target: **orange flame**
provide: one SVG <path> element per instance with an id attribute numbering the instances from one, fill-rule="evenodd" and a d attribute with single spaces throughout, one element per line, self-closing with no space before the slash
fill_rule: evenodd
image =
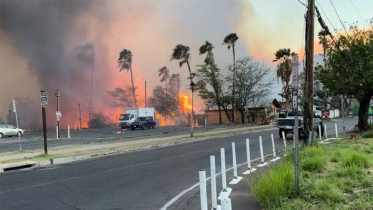
<path id="1" fill-rule="evenodd" d="M 180 92 L 179 95 L 179 100 L 181 105 L 181 109 L 185 112 L 191 112 L 192 108 L 191 99 L 186 95 Z"/>

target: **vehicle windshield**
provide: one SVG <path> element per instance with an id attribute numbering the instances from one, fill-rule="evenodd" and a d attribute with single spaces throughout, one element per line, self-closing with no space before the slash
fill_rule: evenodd
<path id="1" fill-rule="evenodd" d="M 137 121 L 146 121 L 146 117 L 139 117 L 138 116 Z"/>
<path id="2" fill-rule="evenodd" d="M 121 114 L 119 118 L 119 120 L 129 120 L 130 114 Z"/>

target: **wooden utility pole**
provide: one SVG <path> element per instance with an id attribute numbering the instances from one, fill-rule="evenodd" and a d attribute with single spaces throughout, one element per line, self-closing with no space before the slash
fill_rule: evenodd
<path id="1" fill-rule="evenodd" d="M 307 45 L 307 59 L 306 63 L 307 79 L 307 100 L 308 106 L 307 119 L 308 131 L 311 132 L 313 131 L 313 76 L 314 78 L 313 72 L 314 50 L 314 16 L 315 4 L 315 0 L 308 0 L 308 12 L 307 16 L 308 22 L 308 28 L 307 32 L 308 36 Z M 311 138 L 311 144 L 313 144 L 313 138 Z"/>

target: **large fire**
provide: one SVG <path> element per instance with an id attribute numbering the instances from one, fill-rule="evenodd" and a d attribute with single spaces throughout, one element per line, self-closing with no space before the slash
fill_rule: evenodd
<path id="1" fill-rule="evenodd" d="M 192 109 L 192 107 L 191 98 L 184 94 L 180 92 L 178 98 L 179 96 L 180 109 L 185 113 L 190 113 Z M 156 115 L 156 119 L 160 120 L 159 121 L 161 126 L 170 125 L 176 125 L 178 120 L 179 122 L 181 116 L 163 117 L 161 115 L 157 114 Z"/>

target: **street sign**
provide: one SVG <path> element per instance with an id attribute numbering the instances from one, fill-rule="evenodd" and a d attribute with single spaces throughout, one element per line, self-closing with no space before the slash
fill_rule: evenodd
<path id="1" fill-rule="evenodd" d="M 47 93 L 46 91 L 42 90 L 41 92 L 40 90 L 41 103 L 41 107 L 44 108 L 48 106 Z"/>
<path id="2" fill-rule="evenodd" d="M 56 111 L 57 121 L 59 121 L 62 115 L 60 111 Z"/>
<path id="3" fill-rule="evenodd" d="M 298 89 L 298 64 L 299 66 L 298 61 L 298 55 L 296 54 L 294 54 L 292 58 L 292 89 Z"/>
<path id="4" fill-rule="evenodd" d="M 292 103 L 292 107 L 294 112 L 297 112 L 298 110 L 298 92 L 297 90 L 293 90 L 292 93 L 292 100 L 293 98 Z"/>

